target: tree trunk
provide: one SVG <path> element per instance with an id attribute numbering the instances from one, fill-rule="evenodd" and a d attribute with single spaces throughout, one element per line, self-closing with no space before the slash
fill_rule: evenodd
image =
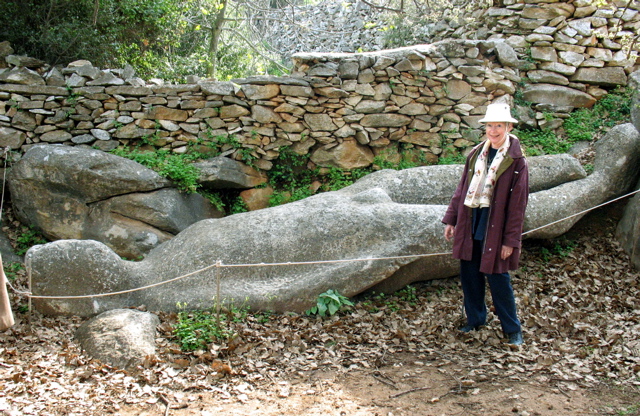
<path id="1" fill-rule="evenodd" d="M 207 76 L 210 78 L 215 78 L 217 70 L 217 54 L 220 37 L 225 21 L 225 13 L 227 4 L 227 0 L 221 0 L 220 7 L 210 30 L 211 30 L 208 53 L 209 55 L 209 66 L 207 72 Z"/>
<path id="2" fill-rule="evenodd" d="M 95 26 L 97 25 L 98 13 L 99 13 L 100 5 L 100 0 L 95 0 L 94 3 L 94 8 L 92 20 L 92 25 Z"/>

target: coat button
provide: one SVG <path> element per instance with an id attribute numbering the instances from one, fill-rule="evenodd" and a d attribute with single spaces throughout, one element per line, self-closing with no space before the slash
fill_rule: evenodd
<path id="1" fill-rule="evenodd" d="M 493 248 L 489 248 L 489 251 L 493 250 L 491 249 Z"/>

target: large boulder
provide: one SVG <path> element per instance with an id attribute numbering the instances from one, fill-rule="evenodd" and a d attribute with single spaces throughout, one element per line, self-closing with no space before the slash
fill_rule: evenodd
<path id="1" fill-rule="evenodd" d="M 595 144 L 596 154 L 593 173 L 584 179 L 566 183 L 547 190 L 531 193 L 525 221 L 525 227 L 529 238 L 552 238 L 568 231 L 586 212 L 579 215 L 576 214 L 630 191 L 636 183 L 640 170 L 640 134 L 631 123 L 627 123 L 613 128 L 601 139 Z M 568 218 L 550 226 L 545 226 L 555 219 L 558 220 Z"/>
<path id="2" fill-rule="evenodd" d="M 128 309 L 114 309 L 103 313 L 85 322 L 76 330 L 75 337 L 86 354 L 107 364 L 115 367 L 127 369 L 142 365 L 147 357 L 155 355 L 156 351 L 155 344 L 156 328 L 160 323 L 159 318 L 154 314 Z"/>
<path id="3" fill-rule="evenodd" d="M 560 106 L 569 106 L 577 108 L 589 108 L 593 106 L 596 101 L 594 97 L 584 92 L 572 88 L 551 84 L 529 84 L 525 89 L 523 93 L 523 99 L 530 102 L 538 104 L 550 104 Z"/>
<path id="4" fill-rule="evenodd" d="M 394 202 L 408 204 L 448 205 L 461 177 L 464 165 L 432 165 L 398 171 L 392 170 L 381 170 L 368 175 L 349 187 L 350 192 L 358 192 L 374 187 L 382 188 Z M 584 178 L 587 176 L 585 171 L 577 159 L 567 154 L 558 154 L 532 157 L 528 159 L 530 170 L 530 176 L 529 180 L 530 192 L 537 192 L 545 189 L 549 189 L 564 183 Z"/>
<path id="5" fill-rule="evenodd" d="M 371 288 L 388 293 L 416 281 L 448 277 L 457 274 L 457 262 L 450 257 L 450 245 L 444 241 L 442 219 L 447 203 L 438 204 L 406 201 L 418 201 L 414 188 L 419 184 L 422 192 L 427 193 L 444 178 L 455 184 L 459 177 L 459 166 L 380 173 L 384 180 L 374 181 L 367 179 L 339 191 L 325 193 L 286 205 L 227 217 L 200 221 L 154 249 L 140 262 L 125 262 L 105 246 L 95 241 L 64 240 L 33 247 L 26 255 L 31 265 L 34 299 L 37 309 L 48 314 L 73 314 L 89 316 L 114 308 L 144 304 L 151 310 L 174 311 L 178 302 L 187 302 L 190 308 L 210 308 L 215 300 L 243 302 L 254 310 L 302 311 L 313 305 L 320 293 L 332 288 L 347 296 L 352 296 Z M 623 193 L 638 180 L 638 158 L 640 154 L 640 135 L 630 123 L 615 128 L 598 143 L 594 172 L 588 177 L 532 193 L 525 226 L 530 231 L 591 207 Z M 577 217 L 531 233 L 531 237 L 550 238 L 565 232 L 577 221 Z M 112 296 L 77 299 L 38 298 L 37 296 L 84 295 L 126 291 L 141 287 L 146 288 Z"/>
<path id="6" fill-rule="evenodd" d="M 616 237 L 622 247 L 629 255 L 631 261 L 635 268 L 640 270 L 640 194 L 637 194 L 629 200 L 624 210 L 623 215 L 616 229 Z M 636 186 L 636 190 L 640 189 L 640 182 Z"/>
<path id="7" fill-rule="evenodd" d="M 227 188 L 240 189 L 245 189 L 252 188 L 267 182 L 267 178 L 264 173 L 235 160 L 221 156 L 194 163 L 194 165 L 200 172 L 198 183 L 206 188 L 215 189 L 223 189 Z"/>
<path id="8" fill-rule="evenodd" d="M 35 226 L 50 240 L 67 239 L 92 239 L 103 242 L 121 256 L 132 258 L 144 256 L 150 249 L 171 238 L 190 225 L 202 219 L 220 217 L 221 213 L 205 198 L 197 194 L 185 194 L 174 187 L 172 183 L 151 170 L 133 161 L 104 152 L 86 148 L 49 145 L 39 145 L 31 148 L 12 168 L 8 176 L 8 181 L 15 213 L 23 223 Z"/>
<path id="9" fill-rule="evenodd" d="M 186 302 L 190 308 L 210 308 L 215 300 L 243 302 L 254 310 L 303 311 L 312 304 L 320 293 L 332 288 L 347 296 L 353 296 L 389 277 L 401 267 L 415 260 L 411 257 L 378 261 L 373 258 L 449 251 L 441 234 L 440 218 L 444 215 L 445 205 L 395 204 L 382 189 L 373 188 L 354 194 L 347 192 L 330 192 L 285 205 L 221 218 L 200 221 L 150 252 L 141 262 L 124 261 L 102 244 L 94 241 L 62 240 L 32 248 L 28 253 L 33 279 L 32 289 L 35 295 L 82 295 L 126 290 L 181 276 L 191 275 L 172 283 L 116 296 L 81 299 L 34 299 L 38 309 L 48 314 L 73 314 L 89 316 L 123 305 L 145 304 L 150 310 L 176 310 L 176 302 Z M 455 263 L 450 259 L 437 259 L 437 264 L 430 268 L 431 276 L 444 277 L 455 274 Z M 286 263 L 278 266 L 261 266 L 260 263 Z M 287 264 L 306 261 L 319 262 L 305 265 Z M 364 260 L 329 262 L 337 259 L 368 259 Z M 234 267 L 215 267 L 217 261 Z"/>

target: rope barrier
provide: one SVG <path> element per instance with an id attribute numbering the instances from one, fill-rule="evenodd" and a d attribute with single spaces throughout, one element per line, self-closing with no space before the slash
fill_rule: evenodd
<path id="1" fill-rule="evenodd" d="M 601 207 L 617 201 L 638 193 L 640 189 L 621 196 L 614 199 L 579 212 L 547 224 L 525 232 L 522 234 L 523 236 L 531 233 L 558 223 L 572 218 L 579 215 L 586 213 Z"/>
<path id="2" fill-rule="evenodd" d="M 442 253 L 435 253 L 411 255 L 387 257 L 345 259 L 318 261 L 296 262 L 268 263 L 238 264 L 224 264 L 219 259 L 216 263 L 195 271 L 174 278 L 140 287 L 120 291 L 97 294 L 85 295 L 56 296 L 54 295 L 34 295 L 30 292 L 18 291 L 8 282 L 11 289 L 18 294 L 26 296 L 32 299 L 78 299 L 102 297 L 120 295 L 148 289 L 181 280 L 203 272 L 213 268 L 217 268 L 219 273 L 219 268 L 256 267 L 289 266 L 298 265 L 310 265 L 325 264 L 344 263 L 364 261 L 374 261 L 425 257 L 445 255 L 451 254 L 451 252 L 446 252 Z"/>
<path id="3" fill-rule="evenodd" d="M 3 150 L 4 159 L 3 178 L 2 192 L 0 198 L 0 225 L 2 221 L 2 217 L 4 210 L 3 210 L 5 191 L 6 177 L 8 156 L 7 155 L 11 148 L 7 147 Z"/>
<path id="4" fill-rule="evenodd" d="M 78 299 L 104 297 L 120 295 L 148 289 L 178 281 L 206 271 L 213 268 L 217 268 L 217 285 L 220 285 L 219 273 L 221 268 L 273 267 L 280 266 L 307 265 L 332 264 L 370 261 L 395 260 L 413 258 L 422 258 L 446 255 L 452 254 L 451 251 L 448 252 L 383 257 L 327 260 L 269 263 L 226 264 L 219 260 L 213 264 L 187 274 L 159 282 L 131 289 L 106 293 L 86 295 L 60 296 L 34 295 L 31 291 L 31 284 L 30 267 L 27 267 L 29 278 L 29 292 L 20 291 L 13 287 L 7 279 L 7 283 L 15 294 L 26 296 L 30 299 Z M 591 211 L 617 201 L 638 193 L 640 189 L 587 209 L 528 231 L 523 233 L 523 236 Z"/>

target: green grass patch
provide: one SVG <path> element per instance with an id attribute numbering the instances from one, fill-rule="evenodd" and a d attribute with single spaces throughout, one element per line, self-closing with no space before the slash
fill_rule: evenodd
<path id="1" fill-rule="evenodd" d="M 215 309 L 189 311 L 185 310 L 187 304 L 177 304 L 180 309 L 177 316 L 177 321 L 174 326 L 174 334 L 182 351 L 194 351 L 204 349 L 211 343 L 215 341 L 225 341 L 235 337 L 235 332 L 232 327 L 234 323 L 242 322 L 246 320 L 248 312 L 248 307 L 237 307 L 231 306 L 218 313 Z"/>
<path id="2" fill-rule="evenodd" d="M 466 157 L 461 154 L 449 154 L 451 155 L 441 156 L 438 160 L 438 164 L 441 165 L 460 164 L 464 164 L 466 161 Z"/>

